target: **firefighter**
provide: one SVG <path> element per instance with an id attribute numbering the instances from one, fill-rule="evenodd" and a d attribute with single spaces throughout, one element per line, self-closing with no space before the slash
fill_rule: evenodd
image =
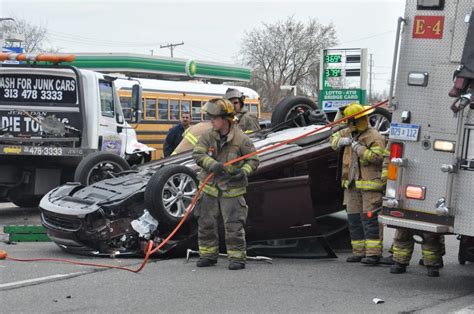
<path id="1" fill-rule="evenodd" d="M 228 88 L 225 94 L 225 98 L 231 102 L 234 106 L 234 109 L 236 113 L 236 119 L 240 128 L 247 134 L 251 133 L 255 131 L 260 130 L 260 126 L 257 117 L 248 112 L 244 110 L 244 105 L 245 97 L 243 93 L 238 90 L 233 88 Z"/>
<path id="2" fill-rule="evenodd" d="M 257 155 L 225 167 L 224 163 L 255 151 L 253 143 L 234 122 L 234 107 L 227 99 L 212 99 L 205 104 L 205 110 L 211 119 L 212 129 L 202 134 L 193 150 L 193 157 L 197 165 L 202 168 L 198 177 L 201 183 L 211 172 L 215 176 L 204 186 L 203 193 L 195 212 L 198 224 L 198 239 L 200 258 L 197 263 L 197 267 L 207 267 L 216 264 L 219 251 L 218 230 L 218 218 L 222 216 L 225 232 L 225 238 L 230 270 L 236 270 L 245 268 L 246 254 L 246 246 L 244 225 L 247 217 L 248 208 L 244 196 L 248 182 L 247 177 L 257 169 L 259 163 Z"/>
<path id="3" fill-rule="evenodd" d="M 382 205 L 382 193 L 385 183 L 382 178 L 382 166 L 384 158 L 387 154 L 385 139 L 377 130 L 369 127 L 368 115 L 372 111 L 367 111 L 357 115 L 365 109 L 362 105 L 355 103 L 343 108 L 339 115 L 348 116 L 356 115 L 348 123 L 348 127 L 333 134 L 330 140 L 333 149 L 343 149 L 342 187 L 344 188 L 344 202 L 346 206 L 352 247 L 352 256 L 347 258 L 347 262 L 360 262 L 373 265 L 379 264 L 382 256 L 382 242 L 379 232 L 379 226 L 376 212 L 370 218 L 367 213 L 379 209 Z"/>
<path id="4" fill-rule="evenodd" d="M 394 274 L 406 273 L 406 268 L 409 264 L 414 248 L 414 242 L 415 244 L 414 236 L 420 236 L 422 239 L 422 251 L 423 263 L 427 268 L 427 275 L 431 277 L 439 277 L 439 268 L 442 267 L 442 256 L 444 253 L 444 240 L 441 235 L 433 233 L 417 231 L 409 229 L 397 228 L 394 239 L 393 248 L 393 259 L 395 264 L 390 267 L 390 272 Z"/>

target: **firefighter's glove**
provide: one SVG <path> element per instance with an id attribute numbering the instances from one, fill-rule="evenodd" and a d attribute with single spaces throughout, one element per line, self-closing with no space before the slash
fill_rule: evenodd
<path id="1" fill-rule="evenodd" d="M 241 169 L 237 169 L 232 175 L 230 181 L 229 179 L 229 183 L 235 183 L 240 182 L 246 178 L 246 173 Z"/>
<path id="2" fill-rule="evenodd" d="M 364 146 L 357 141 L 353 141 L 355 142 L 352 142 L 351 147 L 352 145 L 352 149 L 357 155 L 361 155 L 363 152 Z"/>
<path id="3" fill-rule="evenodd" d="M 215 162 L 215 163 L 211 165 L 209 170 L 217 176 L 223 176 L 227 174 L 224 164 L 220 162 Z"/>
<path id="4" fill-rule="evenodd" d="M 341 148 L 341 147 L 345 147 L 346 146 L 351 145 L 352 141 L 353 142 L 352 138 L 348 137 L 341 137 L 338 141 L 337 145 Z"/>

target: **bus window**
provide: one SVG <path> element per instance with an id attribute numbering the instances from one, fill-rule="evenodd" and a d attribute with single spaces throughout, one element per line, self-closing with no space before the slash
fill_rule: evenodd
<path id="1" fill-rule="evenodd" d="M 168 99 L 158 99 L 158 118 L 162 120 L 167 120 L 169 119 L 168 114 L 169 105 L 168 104 Z"/>
<path id="2" fill-rule="evenodd" d="M 180 119 L 179 100 L 170 99 L 170 120 L 178 120 Z"/>
<path id="3" fill-rule="evenodd" d="M 210 116 L 206 114 L 207 113 L 203 111 L 202 114 L 202 120 L 210 120 Z M 203 101 L 202 104 L 203 107 L 201 108 L 204 108 L 204 106 L 206 102 L 207 101 Z"/>
<path id="4" fill-rule="evenodd" d="M 145 119 L 156 119 L 156 99 L 154 98 L 146 98 L 146 103 L 145 101 L 146 107 L 146 114 Z"/>
<path id="5" fill-rule="evenodd" d="M 195 120 L 200 121 L 201 119 L 201 102 L 199 101 L 192 101 L 192 120 Z"/>
<path id="6" fill-rule="evenodd" d="M 186 113 L 190 113 L 190 105 L 191 105 L 190 101 L 186 100 L 182 100 L 181 103 L 181 113 L 188 112 Z"/>
<path id="7" fill-rule="evenodd" d="M 250 112 L 256 114 L 258 113 L 258 109 L 256 104 L 251 104 L 250 107 Z"/>
<path id="8" fill-rule="evenodd" d="M 131 106 L 131 97 L 125 96 L 121 96 L 120 99 L 120 101 L 122 108 L 125 120 L 127 121 L 131 121 L 132 117 Z"/>

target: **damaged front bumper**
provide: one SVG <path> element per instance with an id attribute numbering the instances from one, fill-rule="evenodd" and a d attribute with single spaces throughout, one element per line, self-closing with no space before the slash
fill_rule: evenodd
<path id="1" fill-rule="evenodd" d="M 137 173 L 132 174 L 128 173 L 122 177 L 102 181 L 87 187 L 85 187 L 78 183 L 68 183 L 53 190 L 43 197 L 40 204 L 42 223 L 47 230 L 48 235 L 58 246 L 67 251 L 75 254 L 108 256 L 115 255 L 142 255 L 147 242 L 151 239 L 158 243 L 162 240 L 159 235 L 159 231 L 156 227 L 149 229 L 148 234 L 143 228 L 151 227 L 140 218 L 147 213 L 142 200 L 147 178 Z M 166 253 L 178 245 L 180 240 L 174 240 L 158 253 Z"/>

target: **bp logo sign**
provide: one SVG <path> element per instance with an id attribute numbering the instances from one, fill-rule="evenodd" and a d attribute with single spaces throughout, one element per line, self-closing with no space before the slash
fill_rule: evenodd
<path id="1" fill-rule="evenodd" d="M 188 60 L 186 63 L 185 69 L 186 73 L 189 77 L 194 77 L 196 73 L 197 69 L 197 65 L 195 61 L 193 60 Z"/>

